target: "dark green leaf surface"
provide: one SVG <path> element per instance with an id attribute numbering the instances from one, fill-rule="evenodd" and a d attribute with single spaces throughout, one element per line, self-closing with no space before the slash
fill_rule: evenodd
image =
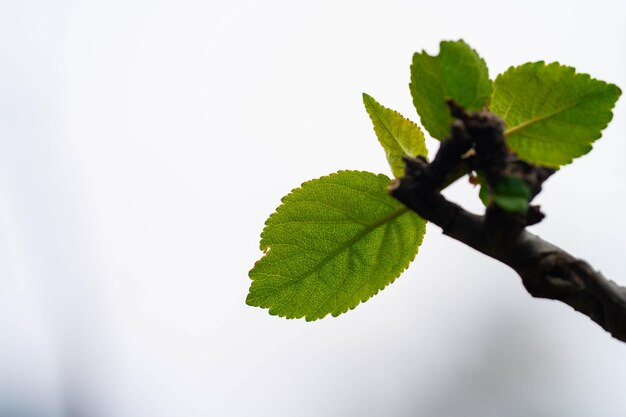
<path id="1" fill-rule="evenodd" d="M 491 196 L 488 184 L 485 177 L 484 172 L 480 170 L 476 172 L 477 176 L 476 180 L 479 186 L 479 198 L 484 205 L 487 206 L 491 203 Z"/>
<path id="2" fill-rule="evenodd" d="M 511 68 L 497 77 L 490 109 L 506 122 L 507 142 L 520 158 L 536 164 L 554 167 L 559 167 L 592 150 L 592 142 L 601 137 L 601 132 L 612 118 L 612 109 L 621 92 L 617 86 L 593 79 L 587 74 L 575 73 L 574 68 L 554 63 L 534 62 Z"/>
<path id="3" fill-rule="evenodd" d="M 405 164 L 402 158 L 405 155 L 414 157 L 420 155 L 427 156 L 427 150 L 423 133 L 419 127 L 413 122 L 405 118 L 399 113 L 383 106 L 370 96 L 364 93 L 363 100 L 366 110 L 372 121 L 377 136 L 386 153 L 387 159 L 394 175 L 397 178 L 404 176 Z"/>
<path id="4" fill-rule="evenodd" d="M 531 194 L 529 187 L 524 181 L 519 178 L 511 176 L 503 176 L 497 184 L 493 197 L 493 202 L 504 210 L 511 212 L 520 213 L 525 212 L 528 208 L 529 201 Z"/>
<path id="5" fill-rule="evenodd" d="M 449 134 L 452 120 L 445 100 L 451 99 L 469 110 L 477 110 L 488 105 L 492 92 L 492 83 L 489 78 L 487 66 L 481 57 L 463 41 L 459 40 L 454 42 L 450 41 L 441 42 L 439 56 L 431 56 L 424 52 L 414 54 L 411 69 L 411 79 L 410 88 L 414 104 L 424 127 L 432 137 L 441 140 L 446 138 Z"/>
<path id="6" fill-rule="evenodd" d="M 325 177 L 307 182 L 284 197 L 276 212 L 270 216 L 262 233 L 260 247 L 266 253 L 249 273 L 252 282 L 247 300 L 248 304 L 269 309 L 270 314 L 293 318 L 319 319 L 328 314 L 336 316 L 367 300 L 397 278 L 414 258 L 425 233 L 425 221 L 386 193 L 389 177 L 358 171 L 341 171 Z"/>

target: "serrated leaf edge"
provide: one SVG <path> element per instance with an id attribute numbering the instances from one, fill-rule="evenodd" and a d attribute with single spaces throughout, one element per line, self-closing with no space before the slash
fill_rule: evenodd
<path id="1" fill-rule="evenodd" d="M 386 284 L 368 296 L 362 298 L 352 305 L 347 304 L 347 308 L 342 307 L 340 311 L 330 313 L 331 317 L 336 317 L 356 308 L 360 304 L 365 302 L 386 288 L 400 277 L 409 267 L 416 257 L 423 242 L 426 231 L 427 221 L 422 219 L 424 227 L 424 233 L 421 234 L 417 242 L 417 249 L 412 257 L 401 271 Z M 271 223 L 271 219 L 278 214 L 285 199 L 294 192 L 301 189 L 311 182 L 339 175 L 344 172 L 365 173 L 373 174 L 378 177 L 383 177 L 389 179 L 386 175 L 372 173 L 368 171 L 352 170 L 340 170 L 333 173 L 303 182 L 300 187 L 296 187 L 281 199 L 281 204 L 268 218 L 265 223 L 265 226 L 261 234 L 261 242 L 263 242 L 263 237 Z M 270 315 L 291 319 L 296 319 L 305 318 L 306 322 L 315 321 L 324 318 L 328 313 L 322 316 L 302 315 L 291 315 L 278 313 L 270 307 L 264 307 L 256 303 L 252 303 L 250 299 L 252 287 L 252 284 L 246 299 L 246 304 L 254 307 L 267 308 Z M 360 239 L 351 239 L 353 244 L 377 228 L 390 222 L 408 213 L 412 213 L 418 217 L 415 213 L 411 212 L 408 208 L 403 206 L 397 209 L 389 215 L 384 218 L 385 222 L 380 221 L 376 223 L 374 227 L 364 234 L 359 233 Z M 256 268 L 258 263 L 262 261 L 267 255 L 271 249 L 271 245 L 262 245 L 261 243 L 260 248 L 264 254 L 255 264 L 248 274 L 249 278 L 254 282 L 254 280 L 250 275 Z M 309 271 L 306 276 L 310 273 Z"/>
<path id="2" fill-rule="evenodd" d="M 382 140 L 378 130 L 378 126 L 373 119 L 376 118 L 380 126 L 382 126 L 395 143 L 405 155 L 413 157 L 420 155 L 427 157 L 428 151 L 425 142 L 425 137 L 421 128 L 414 122 L 410 119 L 404 116 L 399 112 L 385 106 L 380 103 L 370 95 L 366 93 L 362 93 L 363 101 L 366 111 L 372 122 L 375 134 L 379 142 L 385 151 L 393 175 L 397 178 L 404 175 L 404 170 L 396 173 L 389 159 L 390 152 L 394 149 L 388 149 L 386 144 Z M 409 125 L 417 131 L 421 137 L 418 137 L 419 145 L 421 152 L 416 155 L 411 154 L 411 151 L 402 143 L 398 140 L 394 132 L 387 122 L 381 116 L 380 108 L 391 113 L 400 119 L 401 123 L 405 123 Z"/>
<path id="3" fill-rule="evenodd" d="M 576 71 L 574 67 L 562 64 L 557 61 L 547 63 L 543 60 L 525 63 L 517 66 L 511 66 L 505 71 L 497 76 L 493 84 L 492 99 L 497 91 L 497 84 L 499 79 L 512 73 L 526 68 L 539 67 L 547 68 L 552 67 L 558 67 L 566 70 L 575 77 L 582 79 L 586 82 L 593 81 L 615 90 L 611 93 L 616 94 L 616 99 L 611 107 L 607 109 L 610 114 L 605 124 L 600 127 L 597 135 L 592 136 L 589 145 L 591 151 L 595 141 L 602 137 L 602 133 L 614 117 L 613 110 L 618 99 L 622 93 L 621 89 L 616 85 L 605 81 L 594 78 L 589 74 Z M 574 107 L 593 97 L 608 94 L 590 94 L 582 97 L 562 108 L 545 116 L 538 117 L 513 127 L 508 127 L 504 132 L 506 137 L 511 136 L 527 127 L 555 116 Z M 585 154 L 570 158 L 560 165 L 565 165 L 570 163 L 575 159 L 585 155 Z M 505 120 L 512 106 L 511 105 L 505 114 L 498 116 Z M 537 161 L 528 161 L 532 163 Z"/>

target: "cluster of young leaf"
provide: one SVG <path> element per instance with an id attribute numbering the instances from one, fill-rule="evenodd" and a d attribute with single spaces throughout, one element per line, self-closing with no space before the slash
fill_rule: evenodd
<path id="1" fill-rule="evenodd" d="M 424 220 L 390 196 L 387 191 L 390 180 L 386 175 L 360 171 L 340 171 L 330 175 L 306 182 L 282 199 L 282 203 L 268 219 L 261 235 L 260 248 L 265 253 L 248 274 L 253 281 L 246 301 L 249 305 L 268 308 L 270 314 L 293 318 L 319 319 L 329 314 L 336 316 L 367 300 L 393 281 L 405 270 L 416 255 L 426 229 Z M 612 109 L 621 92 L 618 87 L 575 72 L 573 68 L 554 63 L 534 62 L 511 68 L 491 81 L 485 61 L 463 41 L 443 41 L 436 57 L 423 52 L 414 54 L 411 69 L 410 91 L 422 125 L 433 138 L 442 140 L 449 135 L 452 119 L 446 100 L 452 99 L 469 111 L 487 108 L 505 121 L 507 144 L 520 158 L 536 164 L 557 168 L 588 152 L 612 117 Z M 403 156 L 428 156 L 423 132 L 417 125 L 397 112 L 384 107 L 369 95 L 363 93 L 363 101 L 379 141 L 385 151 L 393 176 L 404 176 Z M 480 194 L 484 204 L 496 204 L 508 211 L 525 211 L 528 203 L 528 190 L 522 181 L 508 176 L 493 191 L 483 187 Z"/>

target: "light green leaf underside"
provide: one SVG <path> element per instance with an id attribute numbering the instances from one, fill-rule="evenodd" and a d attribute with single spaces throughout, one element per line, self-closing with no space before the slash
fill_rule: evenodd
<path id="1" fill-rule="evenodd" d="M 336 316 L 367 300 L 396 279 L 415 257 L 425 232 L 425 221 L 390 196 L 385 190 L 390 181 L 388 177 L 360 171 L 340 171 L 334 174 L 307 182 L 284 197 L 276 212 L 270 216 L 262 233 L 260 248 L 267 253 L 255 265 L 249 274 L 252 281 L 247 301 L 249 305 L 269 308 L 270 314 L 293 318 L 306 317 L 307 321 L 319 319 L 329 314 Z"/>
<path id="2" fill-rule="evenodd" d="M 402 158 L 405 155 L 414 157 L 418 155 L 427 156 L 427 150 L 423 133 L 415 123 L 404 117 L 399 113 L 383 106 L 370 96 L 364 93 L 363 100 L 366 110 L 372 121 L 377 136 L 386 153 L 387 159 L 392 170 L 393 175 L 397 178 L 404 176 L 405 164 Z"/>
<path id="3" fill-rule="evenodd" d="M 439 56 L 431 56 L 424 52 L 414 54 L 411 69 L 411 79 L 410 88 L 414 103 L 422 124 L 432 137 L 441 140 L 446 138 L 449 134 L 452 120 L 446 100 L 451 99 L 469 110 L 477 110 L 488 105 L 492 92 L 492 82 L 489 78 L 488 71 L 485 61 L 471 48 L 463 40 L 453 42 L 449 41 L 441 42 Z"/>
<path id="4" fill-rule="evenodd" d="M 576 73 L 574 68 L 561 65 L 557 63 L 546 64 L 542 61 L 511 68 L 498 76 L 495 82 L 491 106 L 491 110 L 505 120 L 507 142 L 520 158 L 536 164 L 555 167 L 569 163 L 575 158 L 585 154 L 592 149 L 592 142 L 601 137 L 601 133 L 612 117 L 612 110 L 621 92 L 617 86 L 594 79 L 586 74 Z"/>

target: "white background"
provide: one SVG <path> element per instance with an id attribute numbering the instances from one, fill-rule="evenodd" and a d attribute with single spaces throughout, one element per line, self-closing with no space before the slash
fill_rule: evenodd
<path id="1" fill-rule="evenodd" d="M 245 306 L 249 270 L 261 254 L 257 246 L 263 222 L 287 192 L 304 181 L 342 168 L 389 172 L 360 99 L 363 91 L 416 120 L 408 89 L 411 53 L 423 49 L 436 54 L 439 40 L 464 38 L 486 59 L 493 77 L 511 65 L 542 59 L 566 64 L 626 88 L 626 7 L 622 1 L 427 1 L 347 2 L 135 0 L 91 1 L 0 1 L 0 416 L 329 416 L 623 416 L 626 411 L 626 346 L 563 304 L 530 298 L 513 271 L 444 236 L 432 224 L 415 263 L 396 283 L 351 313 L 311 323 L 268 316 L 267 311 Z M 626 106 L 623 97 L 614 110 L 615 117 L 593 151 L 549 180 L 539 200 L 549 217 L 532 230 L 586 260 L 622 285 L 626 284 L 625 190 Z M 480 209 L 475 189 L 462 182 L 447 194 L 473 209 Z"/>

